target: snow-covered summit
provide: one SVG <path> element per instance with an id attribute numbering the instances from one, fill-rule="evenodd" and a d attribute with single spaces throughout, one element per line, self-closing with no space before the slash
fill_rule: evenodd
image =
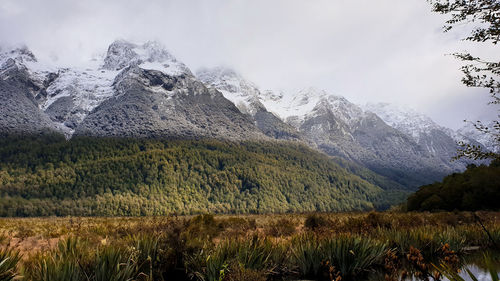
<path id="1" fill-rule="evenodd" d="M 375 113 L 385 122 L 391 126 L 411 137 L 423 147 L 433 154 L 442 156 L 446 156 L 450 158 L 456 155 L 457 143 L 463 142 L 475 145 L 483 145 L 488 149 L 492 149 L 490 143 L 487 139 L 483 139 L 480 134 L 474 134 L 474 130 L 468 127 L 456 131 L 438 124 L 429 117 L 410 108 L 386 103 L 368 103 L 363 107 L 367 110 Z"/>
<path id="2" fill-rule="evenodd" d="M 451 134 L 451 130 L 443 127 L 434 122 L 431 118 L 412 109 L 407 107 L 398 106 L 388 103 L 367 103 L 363 108 L 376 114 L 385 122 L 391 126 L 413 137 L 418 143 L 420 137 L 423 133 L 428 134 L 433 130 L 444 130 Z"/>
<path id="3" fill-rule="evenodd" d="M 129 66 L 138 66 L 141 68 L 149 70 L 157 70 L 169 75 L 174 76 L 184 74 L 191 74 L 190 70 L 181 62 L 171 55 L 161 43 L 154 41 L 150 41 L 143 44 L 139 45 L 123 40 L 117 40 L 109 46 L 102 68 L 108 70 L 120 70 Z"/>
<path id="4" fill-rule="evenodd" d="M 364 114 L 360 108 L 343 97 L 330 93 L 325 90 L 323 90 L 311 87 L 309 88 L 303 89 L 291 94 L 276 93 L 272 91 L 265 91 L 266 95 L 262 95 L 261 100 L 268 110 L 278 115 L 284 120 L 291 118 L 295 119 L 302 120 L 307 116 L 313 115 L 322 110 L 331 110 L 340 118 L 346 122 L 350 123 Z"/>
<path id="5" fill-rule="evenodd" d="M 214 68 L 203 68 L 197 71 L 196 74 L 197 78 L 208 86 L 213 87 L 220 91 L 224 96 L 235 104 L 241 112 L 252 115 L 254 115 L 257 110 L 263 106 L 260 100 L 261 94 L 258 87 L 253 83 L 243 78 L 242 76 L 232 69 L 224 67 L 216 67 Z"/>
<path id="6" fill-rule="evenodd" d="M 4 68 L 4 64 L 6 64 L 9 59 L 13 60 L 17 63 L 21 64 L 29 62 L 37 62 L 37 60 L 33 53 L 25 46 L 21 46 L 23 47 L 20 47 L 3 52 L 0 52 L 0 68 Z"/>
<path id="7" fill-rule="evenodd" d="M 33 53 L 26 46 L 0 52 L 0 71 L 9 67 L 15 66 L 26 70 L 30 77 L 31 81 L 43 90 L 36 96 L 39 108 L 50 117 L 57 127 L 68 136 L 72 135 L 75 129 L 91 111 L 115 94 L 115 90 L 113 86 L 116 77 L 126 66 L 135 66 L 148 70 L 158 70 L 167 75 L 174 76 L 185 74 L 192 75 L 190 71 L 183 63 L 179 62 L 159 43 L 151 41 L 141 45 L 137 45 L 123 40 L 118 40 L 110 45 L 104 61 L 100 60 L 91 61 L 84 67 L 75 67 L 63 68 L 38 61 Z"/>

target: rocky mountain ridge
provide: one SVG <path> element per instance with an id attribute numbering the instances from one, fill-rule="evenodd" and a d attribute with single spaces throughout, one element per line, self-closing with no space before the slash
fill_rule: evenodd
<path id="1" fill-rule="evenodd" d="M 329 155 L 343 157 L 361 164 L 378 173 L 394 179 L 400 178 L 405 185 L 423 183 L 418 179 L 437 180 L 450 173 L 463 170 L 468 163 L 467 161 L 450 161 L 456 153 L 457 141 L 464 140 L 470 143 L 477 143 L 477 141 L 452 130 L 438 125 L 428 117 L 410 110 L 406 111 L 387 104 L 359 106 L 349 102 L 346 98 L 313 88 L 304 89 L 293 93 L 262 91 L 254 84 L 245 80 L 242 76 L 232 70 L 220 68 L 204 69 L 196 74 L 201 80 L 224 93 L 225 97 L 233 101 L 242 111 L 251 115 L 258 110 L 268 111 L 292 127 L 302 136 L 313 145 Z"/>
<path id="2" fill-rule="evenodd" d="M 7 133 L 39 133 L 43 131 L 63 132 L 66 136 L 108 136 L 150 138 L 210 138 L 236 140 L 291 140 L 303 142 L 332 156 L 342 157 L 409 187 L 413 187 L 436 180 L 452 172 L 463 170 L 467 162 L 450 162 L 457 149 L 456 140 L 465 140 L 472 143 L 478 142 L 462 134 L 440 126 L 429 118 L 416 112 L 400 110 L 386 104 L 358 106 L 343 97 L 311 87 L 294 93 L 263 91 L 233 70 L 221 67 L 201 69 L 194 75 L 188 67 L 174 57 L 160 43 L 150 42 L 141 45 L 119 40 L 111 44 L 104 59 L 87 68 L 52 68 L 39 63 L 34 55 L 25 47 L 0 54 L 0 96 L 5 102 L 0 105 L 0 130 Z"/>
<path id="3" fill-rule="evenodd" d="M 12 103 L 4 104 L 1 109 L 2 115 L 2 131 L 13 132 L 4 128 L 12 127 L 20 132 L 34 133 L 45 130 L 61 131 L 68 137 L 74 135 L 137 137 L 199 138 L 204 137 L 226 139 L 261 139 L 266 138 L 247 116 L 243 114 L 217 90 L 209 89 L 194 77 L 190 70 L 166 51 L 159 43 L 153 42 L 138 45 L 121 40 L 111 43 L 102 65 L 87 69 L 69 68 L 54 69 L 38 64 L 34 55 L 26 48 L 13 50 L 2 54 L 1 58 L 0 78 L 8 84 L 0 89 L 4 99 Z M 25 113 L 15 111 L 16 104 L 21 98 L 28 109 L 23 111 L 29 113 L 30 117 L 20 116 Z M 34 120 L 39 126 L 28 126 L 26 119 Z M 7 79 L 22 79 L 22 83 L 15 84 Z"/>

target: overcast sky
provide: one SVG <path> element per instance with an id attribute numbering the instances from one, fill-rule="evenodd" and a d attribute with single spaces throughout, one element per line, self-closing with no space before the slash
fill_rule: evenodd
<path id="1" fill-rule="evenodd" d="M 500 52 L 493 47 L 460 41 L 465 31 L 441 32 L 445 17 L 432 13 L 426 0 L 300 0 L 160 0 L 103 1 L 99 0 L 74 1 L 66 0 L 0 0 L 0 45 L 26 44 L 41 60 L 53 60 L 62 67 L 83 64 L 95 55 L 106 51 L 108 45 L 116 39 L 121 38 L 137 43 L 153 40 L 161 41 L 177 58 L 185 63 L 194 71 L 203 66 L 228 65 L 264 89 L 279 89 L 290 90 L 313 86 L 344 96 L 356 103 L 375 102 L 388 102 L 409 106 L 429 115 L 440 124 L 455 128 L 461 126 L 463 119 L 492 119 L 498 113 L 494 107 L 486 105 L 489 98 L 487 90 L 470 89 L 461 84 L 460 62 L 446 54 L 467 50 L 474 54 L 492 56 Z"/>

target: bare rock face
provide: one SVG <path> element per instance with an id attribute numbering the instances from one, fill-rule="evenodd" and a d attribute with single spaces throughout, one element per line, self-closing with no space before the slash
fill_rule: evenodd
<path id="1" fill-rule="evenodd" d="M 25 49 L 16 50 L 17 53 L 9 53 L 15 57 L 5 58 L 0 66 L 0 133 L 17 134 L 29 133 L 32 134 L 55 131 L 55 126 L 46 114 L 39 110 L 38 103 L 38 99 L 45 94 L 42 81 L 38 81 L 32 78 L 28 70 L 22 63 L 27 58 L 30 60 L 35 60 L 34 56 Z"/>

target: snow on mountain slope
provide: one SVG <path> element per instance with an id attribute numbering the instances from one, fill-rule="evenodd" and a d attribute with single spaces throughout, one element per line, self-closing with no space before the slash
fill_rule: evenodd
<path id="1" fill-rule="evenodd" d="M 260 101 L 260 92 L 257 86 L 244 78 L 233 70 L 225 67 L 217 67 L 213 68 L 203 68 L 196 72 L 196 76 L 204 83 L 219 90 L 224 96 L 235 104 L 242 113 L 248 114 L 253 116 L 263 106 Z"/>
<path id="2" fill-rule="evenodd" d="M 390 125 L 411 137 L 422 147 L 426 149 L 433 157 L 441 159 L 443 163 L 456 169 L 463 170 L 469 163 L 480 164 L 487 164 L 487 162 L 481 161 L 475 161 L 468 159 L 460 159 L 457 161 L 451 161 L 457 155 L 458 143 L 463 142 L 474 145 L 480 145 L 488 149 L 492 148 L 481 143 L 488 141 L 483 139 L 484 135 L 474 133 L 465 129 L 457 131 L 439 125 L 426 115 L 419 113 L 414 110 L 385 103 L 379 103 L 377 104 L 368 104 L 364 106 L 366 110 L 374 112 Z"/>
<path id="3" fill-rule="evenodd" d="M 55 80 L 46 88 L 47 95 L 46 100 L 40 104 L 41 109 L 51 116 L 54 122 L 59 123 L 65 134 L 72 135 L 76 127 L 90 112 L 104 101 L 114 95 L 113 83 L 118 71 L 100 70 L 96 68 L 92 69 L 67 69 L 59 69 L 55 76 Z"/>
<path id="4" fill-rule="evenodd" d="M 459 141 L 477 145 L 487 140 L 480 139 L 485 136 L 473 132 L 472 127 L 465 127 L 457 131 L 441 126 L 432 120 L 431 118 L 412 109 L 394 105 L 387 103 L 369 103 L 363 106 L 365 110 L 372 111 L 382 118 L 388 124 L 414 138 L 417 143 L 421 143 L 428 142 L 427 146 L 432 151 L 433 142 L 436 143 L 435 139 L 433 140 L 425 139 L 434 134 L 439 133 L 448 137 L 455 143 L 453 146 L 453 153 L 456 153 L 456 145 Z"/>
<path id="5" fill-rule="evenodd" d="M 19 47 L 21 48 L 17 48 L 3 52 L 0 53 L 0 68 L 1 66 L 3 70 L 4 69 L 4 65 L 7 61 L 7 60 L 11 59 L 19 63 L 37 62 L 36 57 L 31 53 L 27 47 Z"/>
<path id="6" fill-rule="evenodd" d="M 138 66 L 141 68 L 148 70 L 158 70 L 168 75 L 175 76 L 185 74 L 191 74 L 190 70 L 185 65 L 170 54 L 162 44 L 154 41 L 149 41 L 142 45 L 135 44 L 122 40 L 117 40 L 110 45 L 108 49 L 107 55 L 104 61 L 103 69 L 112 70 L 120 70 L 129 66 Z"/>
<path id="7" fill-rule="evenodd" d="M 248 115 L 254 122 L 257 127 L 265 134 L 270 137 L 278 139 L 297 140 L 301 140 L 302 138 L 297 130 L 291 126 L 287 124 L 276 115 L 268 111 L 261 101 L 263 96 L 257 86 L 244 78 L 233 70 L 225 67 L 217 67 L 215 68 L 205 68 L 200 70 L 196 73 L 198 79 L 207 85 L 218 90 L 229 100 L 244 114 Z"/>
<path id="8" fill-rule="evenodd" d="M 429 133 L 433 130 L 444 130 L 446 129 L 435 123 L 432 119 L 425 115 L 419 113 L 412 109 L 400 107 L 387 103 L 370 103 L 363 105 L 364 109 L 372 112 L 376 114 L 388 124 L 393 127 L 413 137 L 418 143 L 422 133 Z"/>
<path id="9" fill-rule="evenodd" d="M 84 118 L 104 101 L 113 96 L 116 92 L 114 88 L 115 78 L 124 68 L 136 66 L 146 70 L 155 70 L 171 76 L 192 75 L 191 71 L 182 63 L 176 60 L 160 43 L 150 42 L 140 45 L 133 44 L 123 40 L 119 40 L 112 43 L 109 47 L 104 62 L 98 61 L 92 61 L 85 67 L 60 68 L 39 62 L 33 54 L 25 47 L 20 48 L 0 53 L 0 66 L 10 63 L 14 63 L 20 67 L 26 68 L 32 82 L 36 84 L 42 89 L 36 98 L 39 108 L 50 117 L 56 127 L 60 129 L 69 138 L 74 132 L 76 127 L 82 122 Z"/>
<path id="10" fill-rule="evenodd" d="M 25 65 L 25 63 L 37 61 L 32 53 L 25 48 L 20 48 L 0 54 L 0 133 L 11 133 L 20 134 L 24 133 L 37 134 L 50 131 L 55 131 L 56 127 L 47 115 L 38 108 L 38 100 L 45 95 L 44 86 L 44 81 L 32 75 Z"/>
<path id="11" fill-rule="evenodd" d="M 348 124 L 352 124 L 357 119 L 363 116 L 363 110 L 343 97 L 329 93 L 326 91 L 311 87 L 309 88 L 300 90 L 292 94 L 276 93 L 272 91 L 266 91 L 265 94 L 261 96 L 261 101 L 268 110 L 275 113 L 284 120 L 295 120 L 295 122 L 300 122 L 322 107 L 326 107 L 335 112 L 338 117 Z"/>
<path id="12" fill-rule="evenodd" d="M 275 113 L 284 120 L 290 117 L 297 117 L 302 118 L 313 111 L 313 110 L 320 101 L 329 95 L 324 91 L 313 88 L 305 89 L 293 94 L 274 94 L 270 91 L 267 91 L 267 94 L 262 97 L 262 101 L 268 110 Z"/>

